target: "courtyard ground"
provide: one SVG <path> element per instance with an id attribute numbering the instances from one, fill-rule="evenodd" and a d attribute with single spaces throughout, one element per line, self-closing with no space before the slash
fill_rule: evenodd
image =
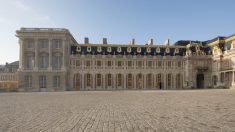
<path id="1" fill-rule="evenodd" d="M 105 131 L 109 132 L 114 131 L 130 132 L 135 131 L 153 131 L 160 132 L 171 131 L 208 132 L 212 131 L 225 132 L 230 132 L 235 131 L 235 90 L 219 90 L 196 90 L 160 91 L 112 91 L 70 92 L 55 92 L 41 93 L 37 92 L 33 93 L 0 93 L 0 132 L 17 131 L 23 132 L 52 131 Z"/>

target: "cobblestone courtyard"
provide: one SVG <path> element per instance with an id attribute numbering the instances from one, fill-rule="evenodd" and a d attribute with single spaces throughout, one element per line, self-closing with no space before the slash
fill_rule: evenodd
<path id="1" fill-rule="evenodd" d="M 215 131 L 235 131 L 235 90 L 189 90 L 185 91 L 124 91 L 76 92 L 60 92 L 38 93 L 0 93 L 0 132 L 10 131 L 31 132 L 44 131 L 105 131 L 109 132 L 114 131 L 175 131 L 202 131 L 206 132 Z"/>

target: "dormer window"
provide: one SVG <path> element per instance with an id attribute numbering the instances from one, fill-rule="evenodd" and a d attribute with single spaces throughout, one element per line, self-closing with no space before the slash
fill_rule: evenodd
<path id="1" fill-rule="evenodd" d="M 97 47 L 97 52 L 101 52 L 102 50 L 102 48 L 101 47 Z"/>
<path id="2" fill-rule="evenodd" d="M 167 47 L 165 51 L 167 53 L 171 52 L 169 51 L 171 50 Z"/>
<path id="3" fill-rule="evenodd" d="M 150 53 L 151 52 L 151 48 L 149 46 L 147 49 L 147 53 Z"/>
<path id="4" fill-rule="evenodd" d="M 160 53 L 160 48 L 158 46 L 156 49 L 157 54 L 158 53 Z"/>
<path id="5" fill-rule="evenodd" d="M 109 53 L 113 50 L 112 49 L 111 47 L 108 47 L 107 50 Z"/>
<path id="6" fill-rule="evenodd" d="M 87 47 L 87 52 L 91 52 L 91 47 Z"/>
<path id="7" fill-rule="evenodd" d="M 131 47 L 128 47 L 127 50 L 128 53 L 132 52 L 131 51 Z"/>
<path id="8" fill-rule="evenodd" d="M 179 53 L 179 49 L 177 48 L 175 48 L 175 53 Z"/>
<path id="9" fill-rule="evenodd" d="M 76 49 L 77 52 L 81 52 L 81 47 L 79 46 L 77 46 Z"/>
<path id="10" fill-rule="evenodd" d="M 117 49 L 117 53 L 118 51 L 119 53 L 122 51 L 121 47 L 118 47 Z"/>
<path id="11" fill-rule="evenodd" d="M 141 47 L 138 47 L 137 50 L 138 53 L 142 52 L 141 51 Z"/>

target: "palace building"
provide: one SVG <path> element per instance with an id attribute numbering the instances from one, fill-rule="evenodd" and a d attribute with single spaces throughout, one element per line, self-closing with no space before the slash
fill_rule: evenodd
<path id="1" fill-rule="evenodd" d="M 235 67 L 235 35 L 227 37 L 219 37 L 206 41 L 181 40 L 172 45 L 168 39 L 163 45 L 155 44 L 152 38 L 145 44 L 140 45 L 135 43 L 135 39 L 133 39 L 127 44 L 109 44 L 107 38 L 103 38 L 102 44 L 94 44 L 89 42 L 89 38 L 85 38 L 83 43 L 78 43 L 71 34 L 68 29 L 54 28 L 22 28 L 16 31 L 16 35 L 19 39 L 20 52 L 20 56 L 18 74 L 18 83 L 19 91 L 55 91 L 78 90 L 146 90 L 169 89 L 185 89 L 208 88 L 233 88 L 235 85 L 235 79 L 234 75 Z"/>

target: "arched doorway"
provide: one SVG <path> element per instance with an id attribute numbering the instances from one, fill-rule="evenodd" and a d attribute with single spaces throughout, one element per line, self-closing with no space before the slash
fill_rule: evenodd
<path id="1" fill-rule="evenodd" d="M 141 74 L 137 74 L 136 81 L 136 89 L 143 89 L 143 75 Z"/>
<path id="2" fill-rule="evenodd" d="M 204 86 L 204 74 L 197 74 L 196 80 L 197 78 L 196 82 L 197 81 L 196 85 L 197 83 L 197 88 L 203 88 Z"/>
<path id="3" fill-rule="evenodd" d="M 74 84 L 74 90 L 78 90 L 76 91 L 80 90 L 80 86 L 81 82 L 80 78 L 81 80 L 80 75 L 79 73 L 76 73 L 74 76 L 73 80 Z"/>

